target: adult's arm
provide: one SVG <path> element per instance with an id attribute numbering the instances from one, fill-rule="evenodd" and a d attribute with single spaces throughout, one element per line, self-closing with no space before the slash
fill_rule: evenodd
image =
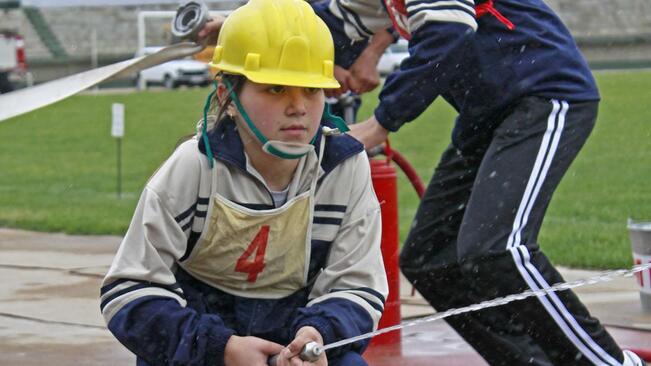
<path id="1" fill-rule="evenodd" d="M 474 2 L 470 0 L 415 0 L 405 2 L 408 13 L 407 21 L 411 36 L 409 43 L 409 57 L 403 61 L 400 68 L 389 75 L 380 94 L 380 102 L 369 122 L 380 125 L 387 131 L 397 131 L 403 124 L 416 118 L 442 93 L 448 90 L 451 81 L 457 74 L 458 70 L 457 66 L 463 61 L 463 54 L 477 27 L 475 19 Z M 387 13 L 376 1 L 366 0 L 331 0 L 328 6 L 315 7 L 315 11 L 322 17 L 331 30 L 338 50 L 355 41 L 369 37 L 383 19 L 389 21 Z M 357 131 L 365 126 L 353 130 L 353 135 L 357 137 Z M 374 145 L 362 140 L 368 148 Z"/>

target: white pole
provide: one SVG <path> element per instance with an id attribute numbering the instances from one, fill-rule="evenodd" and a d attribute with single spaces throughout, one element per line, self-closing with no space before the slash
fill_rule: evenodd
<path id="1" fill-rule="evenodd" d="M 98 66 L 98 43 L 97 32 L 96 28 L 93 28 L 91 34 L 91 68 L 95 70 Z M 93 92 L 96 93 L 99 88 L 97 84 L 93 88 Z"/>
<path id="2" fill-rule="evenodd" d="M 116 160 L 117 164 L 117 175 L 116 179 L 117 187 L 117 197 L 121 199 L 122 193 L 122 138 L 124 137 L 125 123 L 125 106 L 121 103 L 112 103 L 112 116 L 111 135 L 116 138 L 117 144 L 116 148 L 117 158 Z"/>
<path id="3" fill-rule="evenodd" d="M 145 47 L 145 13 L 147 12 L 138 12 L 137 18 L 138 40 L 138 48 L 139 50 Z"/>

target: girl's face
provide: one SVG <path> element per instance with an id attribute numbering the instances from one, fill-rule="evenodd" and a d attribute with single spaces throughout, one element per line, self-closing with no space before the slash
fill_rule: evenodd
<path id="1" fill-rule="evenodd" d="M 314 136 L 320 123 L 323 111 L 325 99 L 323 90 L 318 88 L 298 87 L 255 83 L 247 80 L 242 87 L 239 98 L 242 105 L 253 122 L 263 135 L 269 140 L 278 140 L 286 142 L 309 143 Z M 249 129 L 244 129 L 255 139 Z M 242 117 L 238 115 L 238 121 L 243 122 Z"/>

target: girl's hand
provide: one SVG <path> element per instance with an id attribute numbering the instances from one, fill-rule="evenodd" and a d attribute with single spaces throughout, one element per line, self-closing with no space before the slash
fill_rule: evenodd
<path id="1" fill-rule="evenodd" d="M 294 340 L 280 353 L 280 357 L 278 359 L 277 366 L 306 366 L 310 365 L 319 366 L 327 366 L 328 364 L 326 355 L 323 353 L 316 362 L 311 362 L 300 360 L 299 353 L 305 344 L 311 342 L 315 342 L 322 346 L 323 346 L 323 339 L 320 333 L 313 327 L 308 326 L 300 328 L 296 335 Z"/>
<path id="2" fill-rule="evenodd" d="M 232 335 L 228 341 L 225 348 L 224 359 L 225 366 L 266 366 L 268 358 L 273 355 L 281 352 L 284 348 L 282 345 L 259 338 L 249 336 L 243 337 Z"/>

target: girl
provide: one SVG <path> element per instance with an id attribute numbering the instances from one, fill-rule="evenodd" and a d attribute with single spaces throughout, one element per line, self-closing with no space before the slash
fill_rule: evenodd
<path id="1" fill-rule="evenodd" d="M 380 209 L 371 185 L 368 161 L 360 143 L 345 135 L 338 136 L 328 113 L 324 113 L 324 89 L 339 87 L 333 76 L 333 41 L 326 27 L 305 2 L 298 0 L 253 0 L 230 15 L 222 27 L 211 65 L 219 70 L 217 87 L 209 98 L 208 108 L 218 113 L 201 121 L 201 133 L 180 145 L 146 185 L 131 224 L 101 288 L 101 309 L 111 333 L 137 356 L 139 365 L 266 365 L 268 357 L 280 352 L 279 365 L 309 364 L 296 356 L 305 343 L 314 341 L 322 345 L 376 329 L 388 290 L 380 249 Z M 357 342 L 351 346 L 333 350 L 316 361 L 315 365 L 367 365 L 360 356 L 367 342 Z"/>

